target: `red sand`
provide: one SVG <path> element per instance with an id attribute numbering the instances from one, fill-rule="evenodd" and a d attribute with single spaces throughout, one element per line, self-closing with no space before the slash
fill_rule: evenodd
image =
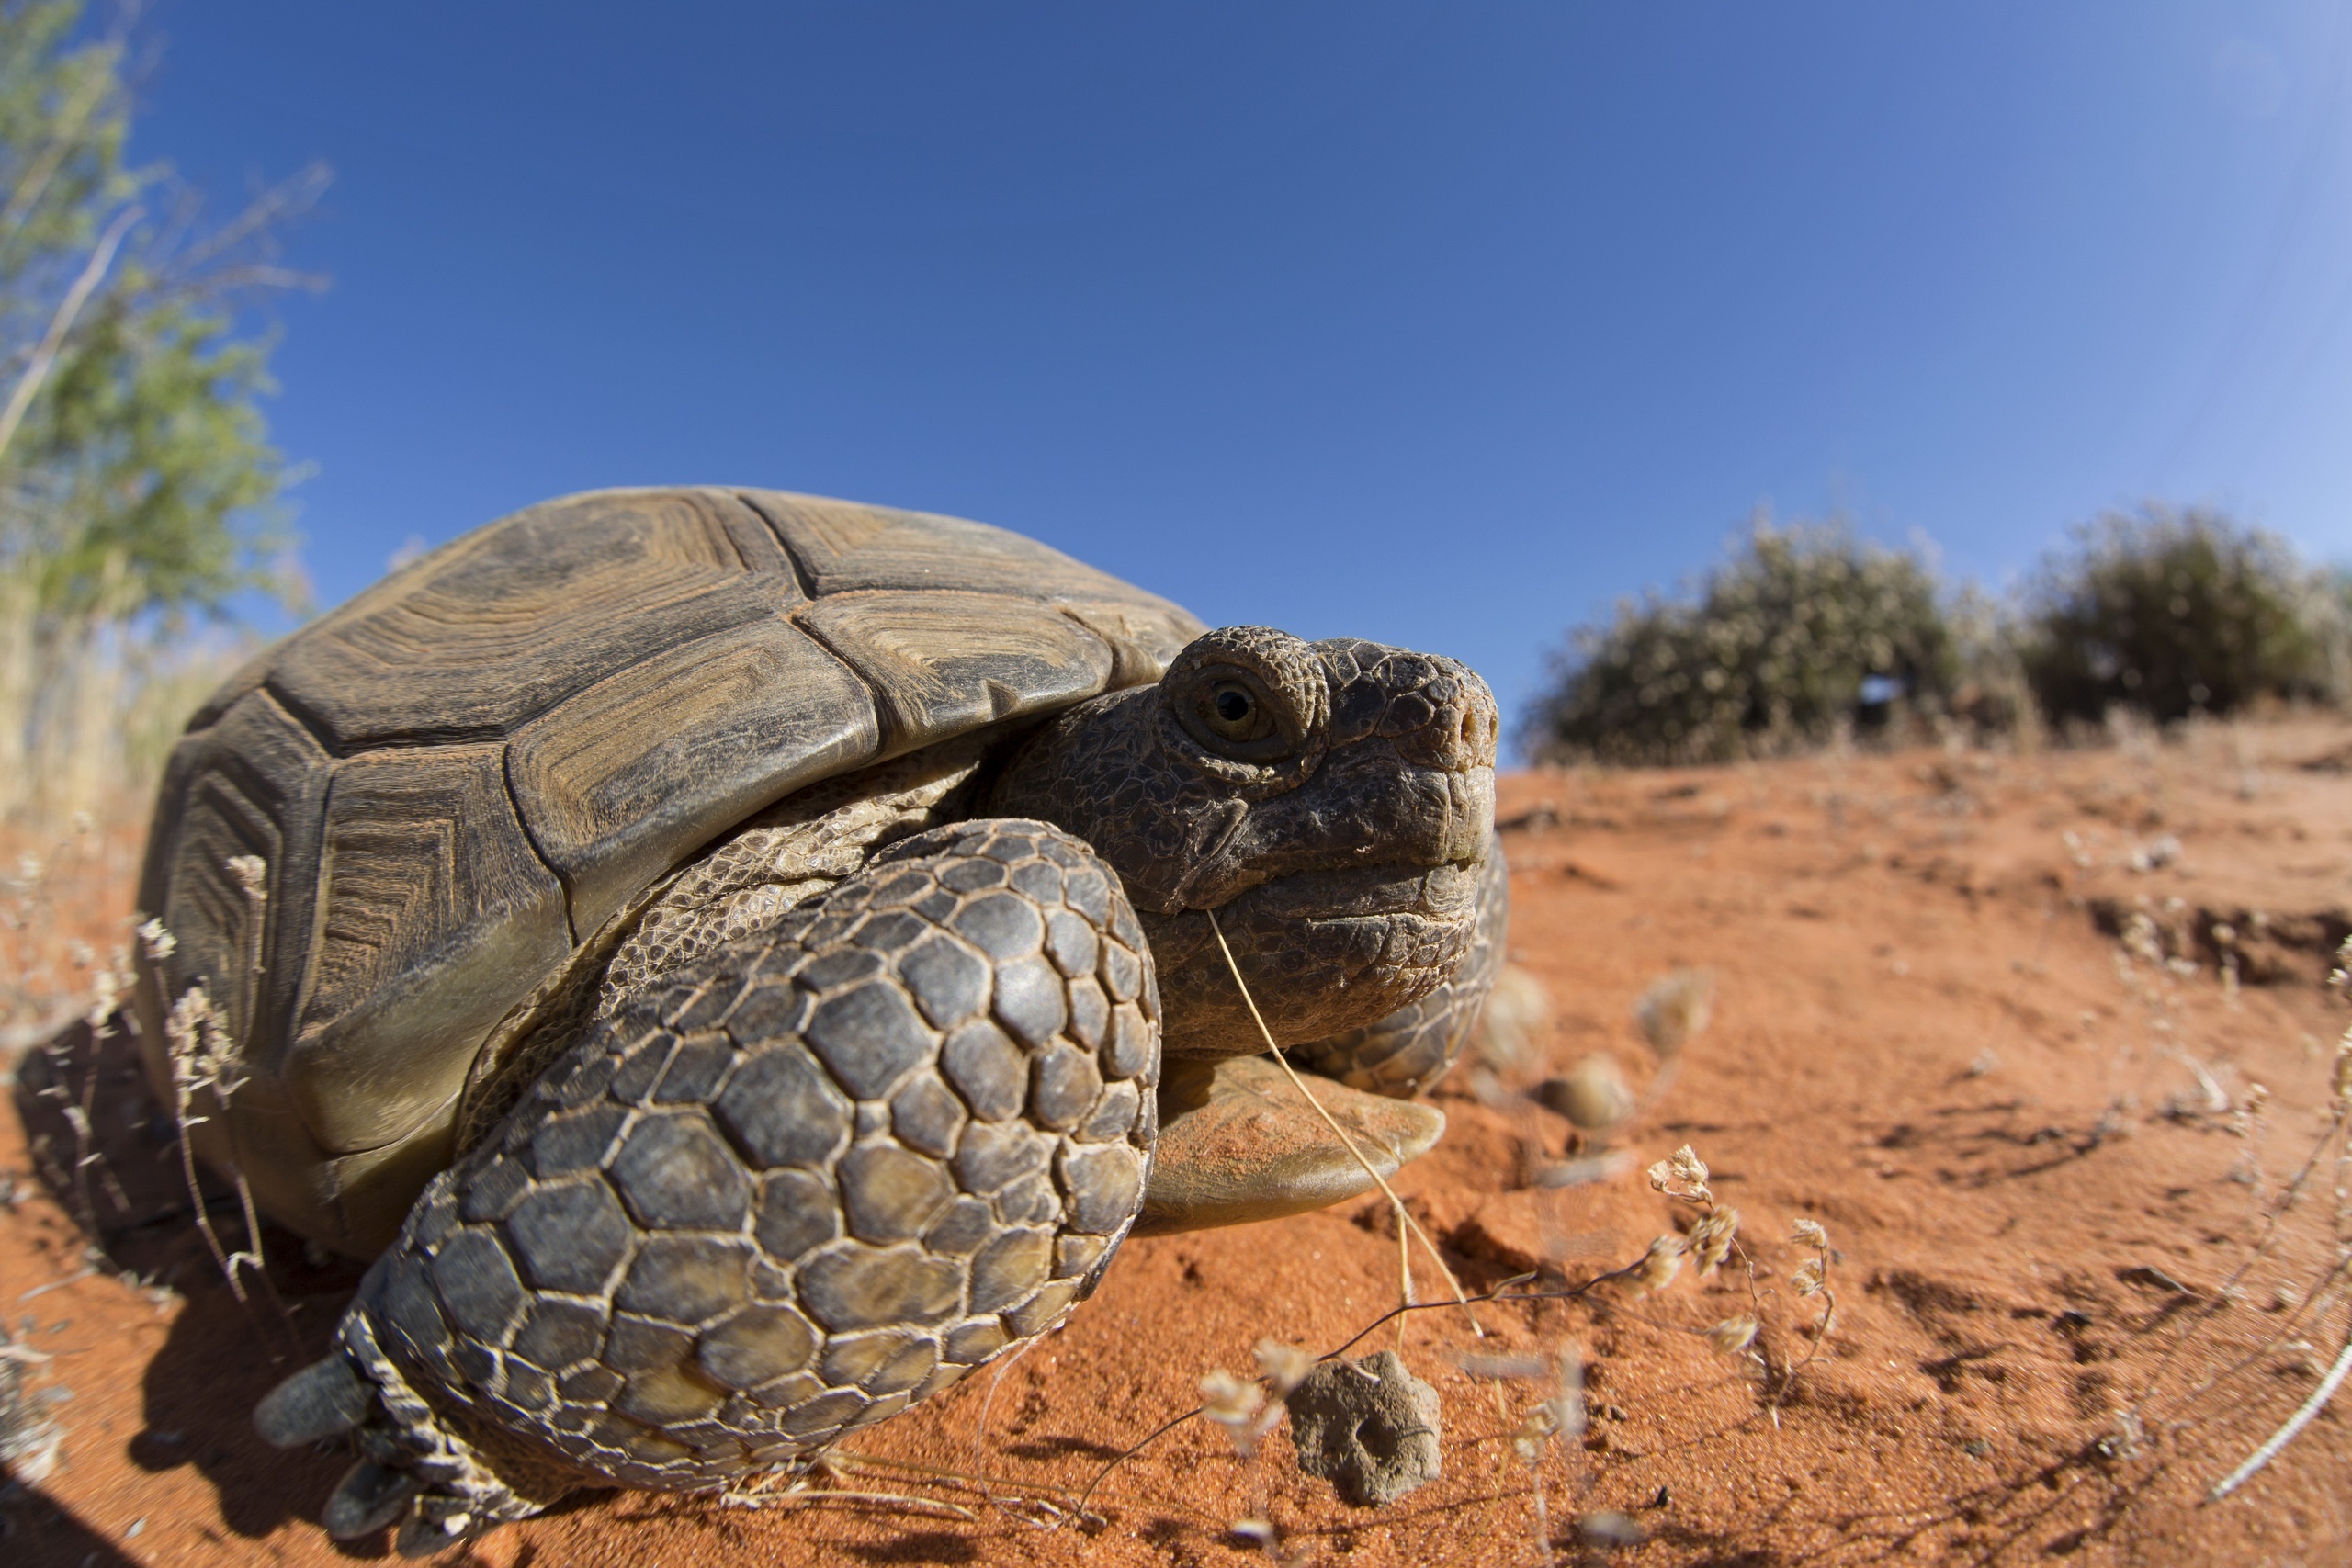
<path id="1" fill-rule="evenodd" d="M 1545 1190 L 1529 1179 L 1578 1144 L 1567 1122 L 1519 1097 L 1481 1104 L 1465 1072 L 1441 1089 L 1448 1137 L 1398 1185 L 1472 1291 L 1537 1267 L 1551 1288 L 1625 1262 L 1690 1213 L 1648 1190 L 1639 1167 L 1693 1144 L 1758 1263 L 1766 1357 L 1793 1378 L 1758 1381 L 1692 1331 L 1753 1307 L 1737 1269 L 1637 1299 L 1609 1284 L 1581 1301 L 1487 1305 L 1487 1350 L 1579 1352 L 1594 1417 L 1582 1441 L 1554 1440 L 1532 1474 L 1507 1438 L 1547 1387 L 1481 1383 L 1457 1364 L 1475 1343 L 1458 1311 L 1413 1315 L 1402 1354 L 1444 1396 L 1444 1476 L 1385 1510 L 1352 1510 L 1296 1470 L 1280 1429 L 1247 1461 L 1207 1423 L 1182 1425 L 1102 1482 L 1098 1529 L 1041 1529 L 1022 1498 L 1068 1498 L 1116 1451 L 1191 1406 L 1204 1371 L 1246 1369 L 1261 1336 L 1331 1348 L 1396 1301 L 1395 1232 L 1377 1201 L 1265 1226 L 1129 1243 L 1097 1296 L 1028 1355 L 855 1440 L 860 1456 L 998 1478 L 997 1497 L 873 1465 L 832 1486 L 953 1502 L 973 1517 L 901 1505 L 722 1508 L 708 1501 L 599 1495 L 484 1540 L 458 1561 L 492 1564 L 1238 1562 L 1255 1550 L 1228 1531 L 1246 1516 L 1272 1520 L 1283 1562 L 1770 1564 L 1890 1561 L 2301 1563 L 2352 1562 L 2352 1405 L 2324 1415 L 2269 1470 L 2224 1504 L 2201 1497 L 2309 1393 L 2345 1330 L 2294 1318 L 2290 1304 L 2325 1266 L 2326 1181 L 2286 1219 L 2284 1246 L 2222 1296 L 2280 1186 L 2315 1145 L 2343 1005 L 2321 983 L 2352 902 L 2352 730 L 2311 721 L 2199 731 L 2167 743 L 2022 758 L 1925 752 L 1670 773 L 1513 775 L 1503 786 L 1505 818 L 1548 805 L 1510 834 L 1516 959 L 1549 987 L 1557 1017 L 1514 1087 L 1605 1050 L 1642 1086 L 1654 1069 L 1628 1019 L 1642 988 L 1678 964 L 1716 973 L 1715 1017 L 1657 1100 L 1613 1136 L 1634 1168 L 1603 1184 Z M 0 1128 L 0 1316 L 48 1361 L 29 1380 L 67 1433 L 59 1468 L 0 1501 L 0 1558 L 12 1564 L 332 1562 L 345 1556 L 309 1522 L 348 1457 L 269 1452 L 246 1425 L 254 1398 L 323 1340 L 356 1275 L 275 1233 L 270 1274 L 285 1309 L 232 1299 L 187 1219 L 172 1152 L 118 1055 L 101 1059 L 99 1212 L 116 1264 L 169 1284 L 153 1292 L 85 1263 L 85 1239 L 35 1168 L 26 1134 L 68 1138 L 28 1069 Z M 1825 1344 L 1805 1336 L 1822 1302 L 1792 1296 L 1790 1222 L 1807 1214 L 1829 1229 L 1838 1314 Z M 2143 897 L 2154 941 L 2199 963 L 2187 976 L 2138 957 L 2120 971 L 2118 937 Z M 2230 995 L 2199 931 L 2231 923 L 2254 983 Z M 2211 1104 L 2199 1067 L 2225 1100 L 2270 1089 L 2252 1138 Z M 1578 1529 L 1605 1510 L 1641 1542 L 1603 1550 Z M 2196 1388 L 2269 1336 L 2281 1341 L 2209 1390 Z M 1552 1542 L 1538 1551 L 1537 1483 Z"/>

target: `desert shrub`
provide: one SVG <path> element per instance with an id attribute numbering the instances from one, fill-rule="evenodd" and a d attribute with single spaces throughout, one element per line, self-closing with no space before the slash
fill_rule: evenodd
<path id="1" fill-rule="evenodd" d="M 2352 568 L 2338 565 L 2326 570 L 2312 616 L 2321 647 L 2322 680 L 2327 697 L 2339 705 L 2352 705 Z"/>
<path id="2" fill-rule="evenodd" d="M 1577 630 L 1557 660 L 1552 690 L 1539 700 L 1526 725 L 1526 746 L 1535 756 L 1640 763 L 1716 761 L 1819 743 L 1843 724 L 1871 728 L 1898 711 L 1942 711 L 1961 674 L 1959 650 L 1928 566 L 1915 556 L 1860 541 L 1840 523 L 1777 528 L 1759 521 L 1730 558 L 1710 571 L 1689 600 L 1621 601 L 1613 624 Z"/>
<path id="3" fill-rule="evenodd" d="M 2029 590 L 2018 647 L 2025 676 L 2037 700 L 2052 718 L 2098 719 L 2111 706 L 2133 707 L 2162 722 L 2199 713 L 2225 714 L 2264 696 L 2320 696 L 2329 689 L 2333 622 L 2340 615 L 2324 586 L 2279 539 L 2210 509 L 2148 505 L 2132 513 L 2111 513 L 2076 530 L 2072 551 L 2052 558 Z"/>
<path id="4" fill-rule="evenodd" d="M 2027 680 L 2020 652 L 2020 617 L 2015 600 L 1995 596 L 1972 581 L 1949 590 L 1944 610 L 1956 649 L 1960 678 L 1945 706 L 1953 730 L 1986 744 L 2000 742 L 2023 750 L 2036 750 L 2046 739 L 2044 717 Z"/>

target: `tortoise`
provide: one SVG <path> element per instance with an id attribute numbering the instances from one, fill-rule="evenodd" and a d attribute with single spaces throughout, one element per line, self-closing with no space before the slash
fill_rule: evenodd
<path id="1" fill-rule="evenodd" d="M 1247 626 L 1211 631 L 1181 608 L 1015 534 L 965 520 L 769 491 L 705 487 L 602 491 L 535 505 L 441 547 L 261 655 L 199 709 L 166 766 L 140 894 L 172 940 L 150 942 L 135 993 L 145 1066 L 159 1093 L 181 1093 L 199 1151 L 297 1233 L 372 1263 L 326 1357 L 277 1386 L 254 1419 L 282 1447 L 351 1434 L 360 1455 L 323 1510 L 328 1532 L 428 1554 L 585 1486 L 710 1489 L 812 1457 L 1054 1325 L 1094 1288 L 1125 1237 L 1301 1213 L 1369 1190 L 1368 1177 L 1283 1084 L 1228 964 L 1383 1176 L 1435 1144 L 1442 1115 L 1410 1100 L 1457 1055 L 1499 964 L 1508 894 L 1493 835 L 1494 700 L 1477 676 L 1448 658 Z"/>

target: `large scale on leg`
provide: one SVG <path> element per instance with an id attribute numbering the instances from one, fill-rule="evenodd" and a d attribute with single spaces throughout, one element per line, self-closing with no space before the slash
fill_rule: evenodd
<path id="1" fill-rule="evenodd" d="M 938 1390 L 1082 1300 L 1141 1214 L 1155 1230 L 1264 1218 L 1349 1196 L 1367 1180 L 1308 1111 L 1249 1092 L 1259 1040 L 1207 930 L 1213 909 L 1280 1043 L 1362 1089 L 1318 1089 L 1389 1169 L 1430 1145 L 1442 1119 L 1402 1100 L 1444 1069 L 1489 983 L 1505 890 L 1490 857 L 1494 707 L 1481 682 L 1452 660 L 1348 640 L 1311 644 L 1261 627 L 1206 633 L 1177 608 L 1020 537 L 978 525 L 759 491 L 611 491 L 537 507 L 447 546 L 256 660 L 200 714 L 166 778 L 143 897 L 181 941 L 141 976 L 148 1041 L 176 999 L 200 987 L 230 1021 L 246 1081 L 204 1128 L 207 1157 L 243 1168 L 271 1213 L 325 1244 L 379 1257 L 328 1359 L 288 1381 L 258 1415 L 277 1441 L 350 1432 L 361 1454 L 324 1521 L 345 1536 L 401 1523 L 404 1549 L 425 1551 L 582 1486 L 707 1487 L 808 1454 Z M 225 878 L 230 856 L 265 867 L 258 897 Z"/>

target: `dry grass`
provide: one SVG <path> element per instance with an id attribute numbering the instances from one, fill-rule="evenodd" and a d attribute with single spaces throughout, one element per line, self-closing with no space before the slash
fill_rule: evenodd
<path id="1" fill-rule="evenodd" d="M 32 600 L 30 583 L 14 579 L 0 587 L 0 821 L 53 832 L 83 815 L 107 817 L 125 808 L 141 814 L 156 776 L 188 716 L 253 651 L 247 641 L 227 637 L 164 638 L 144 633 L 104 604 L 84 615 L 44 614 Z"/>
<path id="2" fill-rule="evenodd" d="M 40 615 L 22 582 L 0 590 L 0 1081 L 12 1081 L 21 1054 L 37 1049 L 48 1057 L 38 1095 L 51 1102 L 74 1142 L 48 1154 L 86 1237 L 91 1266 L 116 1273 L 101 1240 L 130 1213 L 94 1132 L 106 1043 L 132 1024 L 123 1003 L 133 982 L 133 946 L 143 944 L 151 960 L 169 952 L 172 935 L 130 906 L 155 781 L 188 716 L 249 651 L 222 640 L 168 643 L 144 637 L 105 608 L 75 618 Z M 261 1255 L 261 1224 L 242 1177 L 234 1177 L 244 1222 L 245 1245 L 232 1251 L 217 1235 L 187 1136 L 234 1091 L 234 1052 L 200 988 L 178 999 L 168 1024 L 182 1166 L 190 1213 L 230 1286 L 243 1301 L 249 1276 L 275 1299 Z"/>
<path id="3" fill-rule="evenodd" d="M 187 717 L 250 650 L 227 639 L 162 641 L 102 611 L 64 617 L 40 612 L 25 580 L 0 581 L 0 1066 L 53 1034 L 103 996 L 110 1000 L 129 964 L 137 864 L 156 779 Z"/>

